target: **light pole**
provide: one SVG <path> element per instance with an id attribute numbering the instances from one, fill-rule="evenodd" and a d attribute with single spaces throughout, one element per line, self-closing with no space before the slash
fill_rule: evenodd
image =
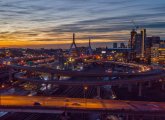
<path id="1" fill-rule="evenodd" d="M 84 96 L 84 100 L 85 110 L 87 106 L 86 91 L 88 90 L 88 87 L 86 86 L 83 87 Z M 83 119 L 85 120 L 85 113 L 83 113 Z"/>
<path id="2" fill-rule="evenodd" d="M 88 89 L 88 87 L 86 86 L 84 86 L 84 97 L 85 101 L 84 99 L 85 103 L 85 109 L 87 106 L 87 101 L 86 96 L 86 92 Z"/>
<path id="3" fill-rule="evenodd" d="M 4 86 L 6 85 L 2 84 L 0 85 L 0 89 L 2 89 L 6 87 Z M 2 97 L 0 92 L 0 105 L 2 105 L 2 99 L 1 101 Z"/>
<path id="4" fill-rule="evenodd" d="M 0 92 L 0 107 L 1 105 L 1 91 Z M 1 89 L 1 85 L 0 88 Z"/>

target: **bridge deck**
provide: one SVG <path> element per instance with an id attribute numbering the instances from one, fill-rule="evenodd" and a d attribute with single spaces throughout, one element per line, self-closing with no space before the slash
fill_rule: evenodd
<path id="1" fill-rule="evenodd" d="M 150 72 L 146 72 L 128 73 L 124 72 L 118 73 L 109 73 L 102 71 L 93 72 L 79 71 L 74 71 L 64 70 L 60 70 L 48 68 L 36 67 L 22 66 L 10 65 L 12 66 L 7 66 L 16 70 L 25 70 L 33 72 L 37 72 L 50 73 L 61 76 L 80 77 L 103 77 L 107 76 L 112 77 L 113 75 L 113 77 L 117 76 L 124 77 L 130 76 L 134 77 L 139 76 L 143 76 L 157 74 L 160 72 L 162 72 L 162 70 Z"/>
<path id="2" fill-rule="evenodd" d="M 107 111 L 123 111 L 132 112 L 139 113 L 137 112 L 146 113 L 163 113 L 165 116 L 165 103 L 156 102 L 152 102 L 134 101 L 110 100 L 92 99 L 78 98 L 74 98 L 54 97 L 44 97 L 34 96 L 30 97 L 26 96 L 1 96 L 1 101 L 0 110 L 7 111 L 14 107 L 15 111 L 26 110 L 27 108 L 31 108 L 33 110 L 37 108 L 38 109 L 53 110 L 51 111 L 60 110 L 67 110 L 65 109 L 84 111 Z M 40 105 L 34 105 L 35 101 L 36 102 L 40 103 Z M 43 110 L 41 111 L 44 112 Z"/>
<path id="3" fill-rule="evenodd" d="M 160 79 L 164 80 L 165 76 L 165 74 L 164 73 L 157 75 L 152 75 L 144 77 L 143 76 L 141 77 L 127 78 L 112 80 L 106 80 L 108 81 L 102 80 L 98 80 L 95 78 L 85 78 L 80 80 L 79 78 L 73 79 L 75 78 L 71 78 L 68 80 L 44 80 L 40 79 L 28 78 L 25 76 L 18 73 L 13 76 L 18 80 L 33 82 L 40 83 L 47 83 L 63 85 L 112 85 L 116 86 L 114 85 L 125 84 L 134 84 L 142 82 L 155 81 L 159 81 Z"/>

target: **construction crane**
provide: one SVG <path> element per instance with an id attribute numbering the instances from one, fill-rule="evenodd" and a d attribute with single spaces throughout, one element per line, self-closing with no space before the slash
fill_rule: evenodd
<path id="1" fill-rule="evenodd" d="M 134 26 L 135 31 L 137 31 L 139 29 L 139 25 L 137 25 L 134 21 L 133 19 L 132 22 Z"/>

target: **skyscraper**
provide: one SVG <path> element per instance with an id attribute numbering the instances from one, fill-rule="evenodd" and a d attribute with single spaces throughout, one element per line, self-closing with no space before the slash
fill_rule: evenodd
<path id="1" fill-rule="evenodd" d="M 137 33 L 135 36 L 135 45 L 134 49 L 136 53 L 136 58 L 143 58 L 144 56 L 145 51 L 145 47 L 146 33 L 146 29 L 142 29 L 141 32 L 142 33 Z"/>
<path id="2" fill-rule="evenodd" d="M 151 55 L 152 53 L 151 54 L 152 50 L 151 48 L 154 46 L 156 45 L 154 44 L 159 44 L 160 42 L 160 37 L 158 36 L 154 36 L 150 37 L 146 37 L 145 44 L 145 57 L 149 60 L 147 61 L 151 61 Z"/>
<path id="3" fill-rule="evenodd" d="M 135 37 L 137 33 L 134 28 L 131 32 L 131 37 L 130 41 L 129 45 L 130 43 L 130 48 L 133 49 L 134 49 L 135 45 Z"/>
<path id="4" fill-rule="evenodd" d="M 146 29 L 142 29 L 141 32 L 142 37 L 141 46 L 141 57 L 143 58 L 144 57 L 145 47 L 146 34 Z"/>

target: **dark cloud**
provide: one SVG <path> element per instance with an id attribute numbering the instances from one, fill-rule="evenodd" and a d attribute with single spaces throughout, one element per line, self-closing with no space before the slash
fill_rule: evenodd
<path id="1" fill-rule="evenodd" d="M 89 20 L 80 21 L 70 24 L 66 24 L 62 25 L 50 30 L 49 32 L 111 32 L 115 31 L 128 30 L 132 29 L 134 25 L 133 26 L 132 20 L 135 19 L 139 22 L 136 24 L 140 24 L 141 27 L 154 28 L 158 28 L 162 27 L 163 28 L 165 24 L 164 22 L 160 22 L 148 24 L 148 22 L 143 20 L 145 17 L 152 18 L 154 18 L 158 16 L 164 16 L 165 14 L 165 13 L 160 13 L 158 14 L 148 14 L 130 15 L 126 16 L 112 17 L 108 17 L 95 19 Z"/>
<path id="2" fill-rule="evenodd" d="M 145 28 L 165 28 L 165 22 L 156 22 L 158 23 L 153 23 L 144 25 Z"/>

